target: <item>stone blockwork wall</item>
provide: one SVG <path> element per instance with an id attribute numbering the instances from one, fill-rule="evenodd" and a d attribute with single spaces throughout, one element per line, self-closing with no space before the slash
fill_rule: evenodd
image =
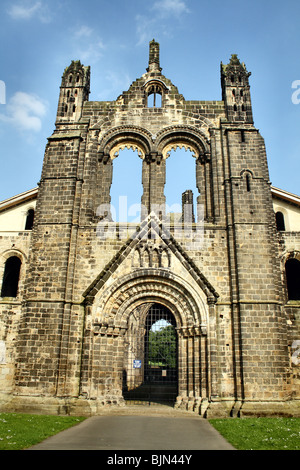
<path id="1" fill-rule="evenodd" d="M 289 378 L 291 386 L 291 393 L 292 397 L 299 397 L 300 381 L 300 300 L 289 300 L 286 285 L 285 263 L 289 259 L 296 259 L 300 261 L 300 232 L 290 232 L 282 231 L 277 234 L 280 249 L 279 253 L 281 262 L 282 284 L 284 307 L 288 328 L 288 335 L 287 340 L 288 344 L 290 361 L 289 368 Z"/>
<path id="2" fill-rule="evenodd" d="M 0 235 L 0 278 L 3 283 L 4 276 L 5 264 L 8 259 L 13 256 L 18 257 L 21 261 L 21 265 L 17 297 L 0 298 L 0 392 L 0 404 L 12 392 L 14 385 L 14 378 L 16 355 L 16 347 L 19 329 L 21 313 L 21 308 L 24 291 L 24 284 L 26 277 L 27 263 L 30 246 L 31 236 L 31 232 L 27 231 L 23 232 Z"/>
<path id="3" fill-rule="evenodd" d="M 128 362 L 128 346 L 136 351 L 139 340 L 133 337 L 133 330 L 141 332 L 139 316 L 155 301 L 169 310 L 175 319 L 178 338 L 178 387 L 177 406 L 190 409 L 207 416 L 219 415 L 254 414 L 258 408 L 266 414 L 278 412 L 278 405 L 299 396 L 290 374 L 290 352 L 288 348 L 288 327 L 297 328 L 297 318 L 287 318 L 282 306 L 282 286 L 280 262 L 264 142 L 253 122 L 247 69 L 234 55 L 228 65 L 221 68 L 223 101 L 186 101 L 160 68 L 158 43 L 151 41 L 148 71 L 114 102 L 89 102 L 89 69 L 74 61 L 63 76 L 55 131 L 47 142 L 27 272 L 19 334 L 16 343 L 17 352 L 14 396 L 8 408 L 40 409 L 46 403 L 56 411 L 73 404 L 95 414 L 102 405 L 123 403 L 122 386 L 124 364 Z M 203 218 L 194 223 L 170 225 L 163 208 L 166 160 L 177 146 L 191 150 L 196 162 L 197 203 Z M 125 146 L 133 148 L 142 160 L 143 206 L 141 225 L 123 226 L 112 221 L 110 211 L 110 190 L 113 178 L 114 160 Z M 161 106 L 149 107 L 148 98 L 161 96 Z"/>

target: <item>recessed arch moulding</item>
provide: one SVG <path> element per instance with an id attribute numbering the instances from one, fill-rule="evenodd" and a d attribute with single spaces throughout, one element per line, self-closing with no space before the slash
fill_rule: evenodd
<path id="1" fill-rule="evenodd" d="M 147 312 L 154 303 L 167 307 L 174 317 L 178 339 L 178 387 L 177 406 L 195 410 L 211 392 L 211 383 L 207 379 L 210 375 L 210 359 L 206 352 L 212 335 L 211 330 L 214 326 L 214 302 L 210 302 L 213 296 L 208 290 L 204 291 L 189 273 L 179 273 L 181 263 L 172 255 L 172 273 L 168 269 L 142 268 L 132 269 L 131 254 L 104 284 L 99 280 L 86 295 L 85 331 L 83 349 L 83 359 L 81 381 L 81 395 L 95 401 L 95 406 L 101 406 L 110 403 L 123 404 L 122 385 L 124 374 L 131 376 L 129 368 L 133 367 L 134 351 L 138 350 L 138 344 L 143 344 L 143 337 Z M 185 372 L 190 369 L 189 378 Z M 127 351 L 131 352 L 130 359 Z M 191 367 L 195 363 L 198 367 Z"/>

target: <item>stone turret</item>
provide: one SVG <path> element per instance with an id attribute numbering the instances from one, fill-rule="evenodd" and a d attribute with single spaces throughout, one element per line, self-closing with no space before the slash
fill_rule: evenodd
<path id="1" fill-rule="evenodd" d="M 58 106 L 57 118 L 56 123 L 67 122 L 75 122 L 79 120 L 81 116 L 83 103 L 89 99 L 90 87 L 90 67 L 83 66 L 80 61 L 72 61 L 71 65 L 65 69 L 64 73 L 63 73 Z"/>
<path id="2" fill-rule="evenodd" d="M 252 107 L 250 94 L 249 77 L 251 73 L 247 71 L 245 64 L 240 62 L 236 54 L 232 54 L 229 64 L 225 65 L 221 63 L 221 76 L 222 98 L 225 103 L 228 121 L 248 123 L 253 124 Z"/>

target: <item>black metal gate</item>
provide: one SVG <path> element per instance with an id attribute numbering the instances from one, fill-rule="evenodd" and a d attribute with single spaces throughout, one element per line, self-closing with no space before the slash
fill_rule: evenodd
<path id="1" fill-rule="evenodd" d="M 178 384 L 178 365 L 177 367 L 178 345 L 175 319 L 170 310 L 162 305 L 156 303 L 144 305 L 144 315 L 146 310 L 146 317 L 135 331 L 139 338 L 132 339 L 128 341 L 128 351 L 132 353 L 126 356 L 126 367 L 124 368 L 123 385 L 123 393 L 124 399 L 131 403 L 140 404 L 165 404 L 174 405 L 177 396 Z M 141 316 L 142 309 L 138 312 Z"/>

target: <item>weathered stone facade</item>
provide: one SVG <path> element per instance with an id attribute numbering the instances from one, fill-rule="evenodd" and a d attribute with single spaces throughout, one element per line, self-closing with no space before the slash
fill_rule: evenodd
<path id="1" fill-rule="evenodd" d="M 158 43 L 151 41 L 148 71 L 114 102 L 89 102 L 90 70 L 78 61 L 71 64 L 63 73 L 55 130 L 46 147 L 29 254 L 22 280 L 21 298 L 1 304 L 2 313 L 11 319 L 6 322 L 10 337 L 6 336 L 12 356 L 2 388 L 2 409 L 94 414 L 107 404 L 123 405 L 123 375 L 129 372 L 132 358 L 128 351 L 142 352 L 137 333 L 143 329 L 149 306 L 155 303 L 167 308 L 174 317 L 178 341 L 178 390 L 176 406 L 193 410 L 204 416 L 264 414 L 299 414 L 299 372 L 292 360 L 291 342 L 299 339 L 299 308 L 297 304 L 284 307 L 286 302 L 282 263 L 285 239 L 276 229 L 264 142 L 253 122 L 248 71 L 234 54 L 228 65 L 221 64 L 222 101 L 186 101 L 160 68 Z M 114 159 L 124 147 L 136 148 L 142 161 L 142 224 L 118 224 L 110 218 L 110 196 Z M 195 222 L 189 211 L 186 220 L 170 223 L 166 213 L 164 192 L 166 161 L 172 148 L 190 149 L 195 159 L 196 182 L 198 190 Z M 162 100 L 159 107 L 147 105 L 150 94 Z M 300 252 L 299 233 L 294 241 L 296 257 Z"/>

